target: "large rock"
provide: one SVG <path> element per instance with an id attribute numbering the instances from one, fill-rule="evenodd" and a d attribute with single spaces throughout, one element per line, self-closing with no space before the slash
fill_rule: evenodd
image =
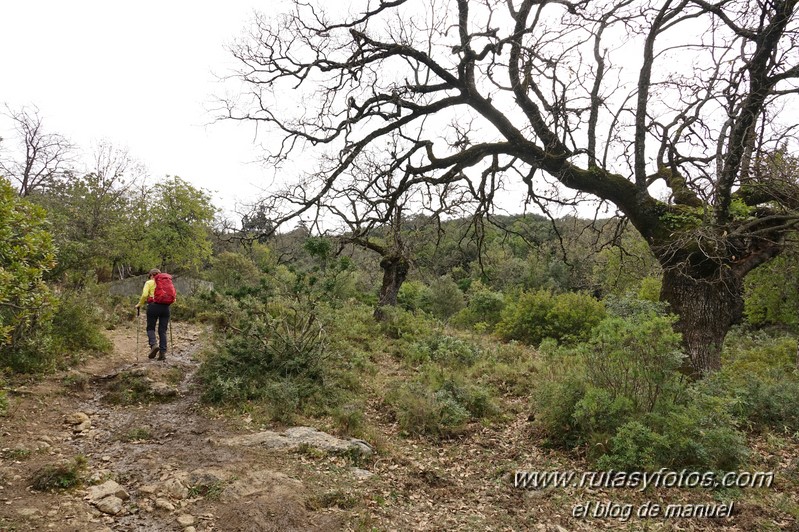
<path id="1" fill-rule="evenodd" d="M 112 515 L 116 515 L 122 510 L 123 504 L 123 500 L 118 497 L 112 495 L 104 498 L 94 503 L 97 508 L 102 512 L 106 514 Z"/>
<path id="2" fill-rule="evenodd" d="M 177 522 L 181 525 L 185 527 L 191 526 L 196 524 L 196 518 L 189 514 L 183 514 L 177 517 Z"/>
<path id="3" fill-rule="evenodd" d="M 257 470 L 251 469 L 239 475 L 226 486 L 222 495 L 228 500 L 234 500 L 242 498 L 247 498 L 268 493 L 273 495 L 279 494 L 296 496 L 303 491 L 303 482 L 292 478 L 281 472 L 262 469 Z"/>
<path id="4" fill-rule="evenodd" d="M 332 453 L 341 453 L 354 452 L 364 455 L 369 455 L 373 452 L 371 446 L 362 440 L 354 439 L 342 439 L 309 427 L 292 427 L 281 433 L 270 431 L 266 431 L 258 433 L 227 438 L 218 441 L 221 445 L 236 446 L 254 446 L 258 445 L 273 449 L 282 449 L 291 450 L 306 446 Z"/>
<path id="5" fill-rule="evenodd" d="M 80 425 L 90 421 L 89 417 L 86 413 L 78 411 L 68 415 L 65 418 L 66 423 L 72 425 Z"/>
<path id="6" fill-rule="evenodd" d="M 158 498 L 155 502 L 156 508 L 168 511 L 175 511 L 175 506 L 167 499 L 162 498 Z"/>
<path id="7" fill-rule="evenodd" d="M 162 489 L 164 494 L 168 496 L 173 499 L 181 500 L 187 498 L 188 494 L 188 488 L 181 483 L 178 479 L 173 478 L 164 482 Z"/>
<path id="8" fill-rule="evenodd" d="M 150 389 L 152 394 L 157 397 L 166 398 L 174 397 L 178 395 L 178 390 L 175 388 L 165 383 L 159 382 L 151 382 L 150 385 Z"/>
<path id="9" fill-rule="evenodd" d="M 122 500 L 127 500 L 129 496 L 128 492 L 112 479 L 103 483 L 103 484 L 91 487 L 88 492 L 88 497 L 92 502 L 96 502 L 109 496 L 114 496 Z"/>

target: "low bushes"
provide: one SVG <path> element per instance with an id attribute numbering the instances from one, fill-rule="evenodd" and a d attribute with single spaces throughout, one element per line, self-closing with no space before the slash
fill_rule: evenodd
<path id="1" fill-rule="evenodd" d="M 673 318 L 643 310 L 625 317 L 611 316 L 600 322 L 593 331 L 591 340 L 571 348 L 557 347 L 550 344 L 544 346 L 551 377 L 534 393 L 534 409 L 537 426 L 550 445 L 566 448 L 582 447 L 599 468 L 648 469 L 686 467 L 700 467 L 714 469 L 735 469 L 746 459 L 747 451 L 743 434 L 738 429 L 729 398 L 709 394 L 698 385 L 687 382 L 679 371 L 682 359 L 679 336 L 673 332 Z"/>
<path id="2" fill-rule="evenodd" d="M 537 347 L 545 338 L 551 338 L 561 342 L 572 343 L 588 339 L 589 332 L 606 316 L 603 304 L 586 293 L 573 293 L 553 294 L 548 291 L 522 292 L 517 299 L 507 304 L 501 313 L 501 318 L 494 331 L 504 340 L 517 340 Z"/>
<path id="3" fill-rule="evenodd" d="M 15 373 L 42 373 L 65 367 L 74 363 L 86 354 L 110 352 L 112 345 L 103 333 L 104 321 L 101 310 L 80 293 L 65 292 L 56 299 L 51 307 L 43 309 L 27 329 L 16 340 L 13 344 L 0 348 L 0 359 L 6 368 Z"/>
<path id="4" fill-rule="evenodd" d="M 288 421 L 299 411 L 326 407 L 337 403 L 341 392 L 340 385 L 336 377 L 336 354 L 329 350 L 325 326 L 316 310 L 303 305 L 294 306 L 277 303 L 265 305 L 256 301 L 245 302 L 244 318 L 230 326 L 232 333 L 220 339 L 215 347 L 215 353 L 207 358 L 199 373 L 205 386 L 204 399 L 214 403 L 241 403 L 253 400 L 262 402 L 268 407 L 272 418 L 281 421 Z"/>

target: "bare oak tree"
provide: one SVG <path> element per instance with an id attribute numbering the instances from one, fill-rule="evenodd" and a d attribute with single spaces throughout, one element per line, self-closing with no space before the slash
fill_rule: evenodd
<path id="1" fill-rule="evenodd" d="M 720 347 L 729 328 L 741 315 L 743 276 L 781 252 L 787 236 L 796 228 L 799 194 L 792 162 L 799 55 L 795 0 L 613 0 L 601 1 L 537 0 L 370 0 L 349 8 L 324 10 L 331 3 L 295 0 L 291 11 L 274 18 L 257 17 L 250 34 L 232 50 L 241 63 L 242 97 L 226 103 L 227 118 L 256 122 L 277 141 L 269 151 L 273 162 L 308 159 L 322 147 L 329 154 L 312 173 L 319 178 L 296 197 L 300 201 L 276 219 L 277 224 L 317 206 L 368 152 L 389 146 L 397 177 L 388 200 L 423 184 L 463 186 L 487 209 L 513 181 L 526 186 L 526 200 L 541 204 L 589 197 L 615 205 L 647 241 L 663 268 L 663 298 L 679 316 L 679 326 L 694 373 L 703 374 L 720 368 Z"/>
<path id="2" fill-rule="evenodd" d="M 42 119 L 37 108 L 30 109 L 23 107 L 17 111 L 6 106 L 6 116 L 12 120 L 17 146 L 15 152 L 4 154 L 0 158 L 0 174 L 18 185 L 19 196 L 27 196 L 37 189 L 43 189 L 64 172 L 71 161 L 72 144 L 62 135 L 46 132 Z"/>

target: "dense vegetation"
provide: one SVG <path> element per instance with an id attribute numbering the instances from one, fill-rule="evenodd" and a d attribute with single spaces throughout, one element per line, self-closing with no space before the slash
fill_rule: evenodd
<path id="1" fill-rule="evenodd" d="M 207 351 L 200 373 L 204 401 L 285 424 L 314 418 L 342 433 L 368 438 L 378 420 L 395 422 L 407 437 L 442 438 L 464 437 L 481 424 L 506 424 L 519 415 L 530 416 L 533 437 L 543 444 L 588 459 L 598 467 L 621 469 L 672 467 L 740 468 L 747 462 L 750 436 L 762 433 L 794 434 L 799 428 L 799 394 L 793 333 L 799 319 L 796 291 L 775 288 L 795 285 L 796 253 L 787 253 L 747 279 L 746 321 L 735 328 L 724 350 L 723 370 L 699 382 L 683 374 L 684 351 L 669 310 L 660 302 L 656 263 L 640 239 L 611 220 L 592 222 L 567 217 L 554 222 L 533 215 L 496 217 L 477 238 L 470 220 L 453 219 L 436 226 L 408 219 L 407 230 L 413 233 L 412 266 L 393 307 L 386 307 L 381 320 L 374 319 L 381 279 L 378 257 L 344 238 L 312 236 L 305 227 L 264 239 L 255 227 L 236 230 L 213 228 L 214 209 L 207 195 L 176 177 L 154 185 L 145 206 L 141 188 L 106 183 L 91 173 L 21 199 L 3 180 L 0 244 L 2 341 L 0 357 L 6 380 L 49 371 L 111 348 L 101 332 L 132 318 L 132 301 L 107 295 L 107 279 L 144 272 L 154 264 L 211 280 L 215 290 L 181 300 L 174 315 L 211 324 L 214 332 L 213 348 Z"/>

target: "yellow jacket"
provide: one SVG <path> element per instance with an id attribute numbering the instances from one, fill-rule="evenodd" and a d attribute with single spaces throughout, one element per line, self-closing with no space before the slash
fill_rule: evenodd
<path id="1" fill-rule="evenodd" d="M 139 303 L 139 307 L 140 306 L 144 305 L 149 299 L 154 297 L 155 287 L 156 289 L 156 283 L 154 279 L 150 279 L 145 282 L 142 293 Z"/>

